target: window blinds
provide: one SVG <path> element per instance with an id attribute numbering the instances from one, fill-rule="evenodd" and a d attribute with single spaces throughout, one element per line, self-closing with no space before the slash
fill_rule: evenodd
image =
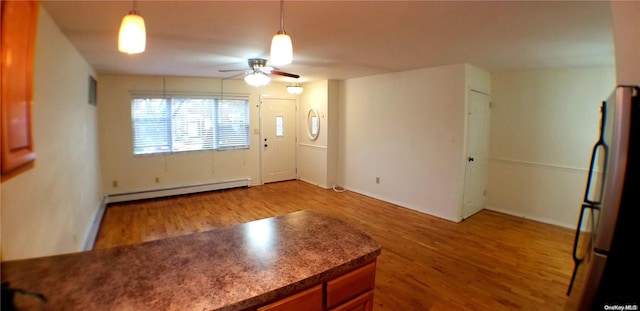
<path id="1" fill-rule="evenodd" d="M 171 151 L 170 111 L 168 103 L 165 99 L 134 99 L 132 103 L 133 144 L 134 154 L 149 154 L 167 152 Z"/>
<path id="2" fill-rule="evenodd" d="M 249 149 L 249 105 L 248 100 L 242 99 L 221 100 L 212 98 L 188 97 L 172 97 L 168 98 L 133 98 L 132 105 L 133 142 L 134 155 L 203 150 Z"/>

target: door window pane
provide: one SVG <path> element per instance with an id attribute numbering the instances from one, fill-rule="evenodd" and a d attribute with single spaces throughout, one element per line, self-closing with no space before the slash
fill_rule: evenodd
<path id="1" fill-rule="evenodd" d="M 276 136 L 281 137 L 279 136 L 284 136 L 284 131 L 283 116 L 276 116 L 276 123 L 275 121 L 276 127 Z"/>

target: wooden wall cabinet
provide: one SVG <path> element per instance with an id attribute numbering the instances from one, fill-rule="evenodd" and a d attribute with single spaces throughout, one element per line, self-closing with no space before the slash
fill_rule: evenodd
<path id="1" fill-rule="evenodd" d="M 1 93 L 0 97 L 1 115 L 1 170 L 3 174 L 11 172 L 35 160 L 36 156 L 33 145 L 31 114 L 31 108 L 33 92 L 33 60 L 35 47 L 38 7 L 37 1 L 3 1 L 1 3 L 1 68 L 0 77 Z"/>
<path id="2" fill-rule="evenodd" d="M 304 291 L 282 299 L 263 307 L 256 309 L 259 311 L 297 311 L 301 310 L 312 311 L 373 311 L 373 305 L 376 265 L 374 261 L 355 270 Z"/>

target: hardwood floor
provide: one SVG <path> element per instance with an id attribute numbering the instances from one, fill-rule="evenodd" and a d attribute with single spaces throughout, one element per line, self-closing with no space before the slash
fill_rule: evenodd
<path id="1" fill-rule="evenodd" d="M 290 181 L 260 186 L 108 205 L 95 245 L 100 248 L 132 244 L 202 231 L 305 209 L 311 209 L 345 221 L 367 233 L 382 245 L 382 253 L 378 260 L 374 310 L 560 310 L 564 307 L 565 295 L 572 270 L 571 251 L 573 236 L 572 230 L 484 210 L 460 223 L 454 223 L 351 192 L 338 192 L 327 190 L 299 181 Z"/>

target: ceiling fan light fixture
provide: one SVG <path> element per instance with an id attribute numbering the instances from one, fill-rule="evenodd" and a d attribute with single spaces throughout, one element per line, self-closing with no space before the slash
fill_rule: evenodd
<path id="1" fill-rule="evenodd" d="M 281 0 L 280 15 L 280 30 L 274 36 L 272 40 L 270 52 L 270 62 L 275 65 L 283 65 L 292 63 L 292 41 L 290 36 L 285 32 L 284 27 L 284 7 L 283 0 Z"/>
<path id="2" fill-rule="evenodd" d="M 267 75 L 261 72 L 254 72 L 249 74 L 244 77 L 245 82 L 250 85 L 256 87 L 258 87 L 266 85 L 270 82 L 270 77 Z"/>
<path id="3" fill-rule="evenodd" d="M 146 30 L 144 21 L 142 17 L 135 9 L 135 1 L 134 3 L 134 9 L 127 14 L 122 20 L 119 32 L 118 47 L 119 51 L 124 53 L 133 54 L 144 52 L 146 44 Z"/>
<path id="4" fill-rule="evenodd" d="M 287 91 L 291 94 L 297 95 L 302 93 L 303 91 L 303 87 L 298 84 L 299 83 L 295 83 L 295 84 L 287 86 Z"/>

